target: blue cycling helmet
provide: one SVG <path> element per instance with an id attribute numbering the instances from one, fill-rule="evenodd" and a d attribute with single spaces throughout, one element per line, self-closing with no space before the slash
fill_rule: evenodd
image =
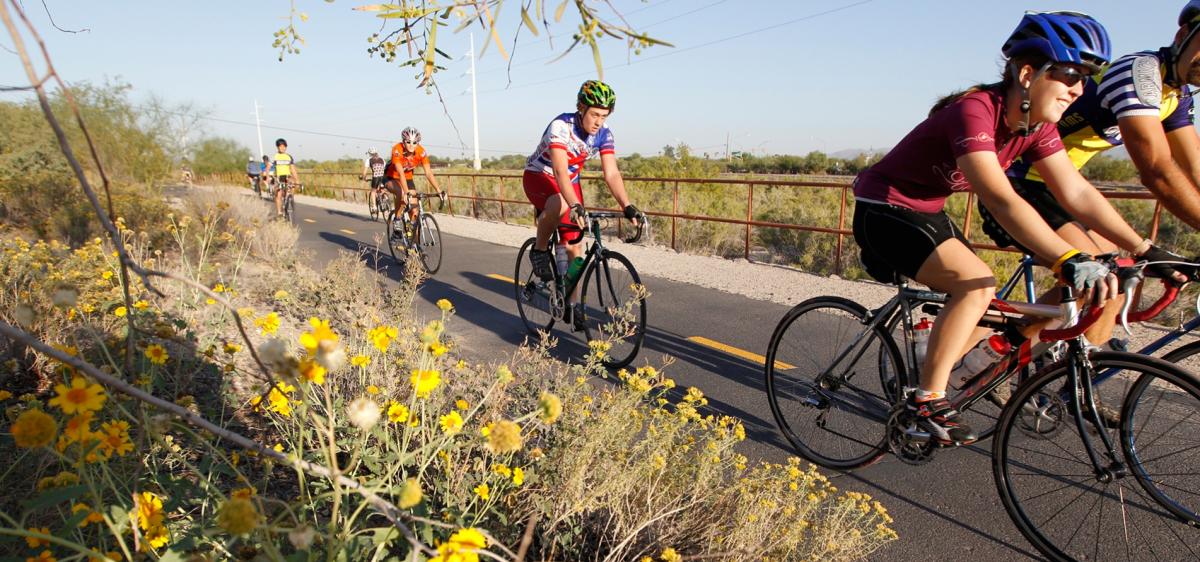
<path id="1" fill-rule="evenodd" d="M 1003 56 L 1010 59 L 1018 55 L 1034 53 L 1044 56 L 1053 62 L 1080 64 L 1096 70 L 1111 61 L 1111 44 L 1106 30 L 1101 24 L 1090 16 L 1076 12 L 1061 11 L 1057 12 L 1026 12 L 1019 24 L 1002 47 Z"/>

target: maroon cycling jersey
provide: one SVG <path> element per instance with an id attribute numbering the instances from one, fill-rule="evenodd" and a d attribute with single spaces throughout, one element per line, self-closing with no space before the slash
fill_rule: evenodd
<path id="1" fill-rule="evenodd" d="M 860 173 L 855 181 L 854 192 L 857 199 L 885 203 L 927 213 L 942 211 L 947 198 L 954 192 L 970 190 L 969 183 L 955 161 L 958 157 L 972 152 L 987 151 L 996 153 L 1001 167 L 1006 170 L 1018 158 L 1024 156 L 1028 162 L 1034 162 L 1064 149 L 1057 128 L 1045 125 L 1027 137 L 1016 135 L 1003 123 L 1004 99 L 996 90 L 984 90 L 967 94 L 932 115 L 916 127 L 880 161 Z"/>

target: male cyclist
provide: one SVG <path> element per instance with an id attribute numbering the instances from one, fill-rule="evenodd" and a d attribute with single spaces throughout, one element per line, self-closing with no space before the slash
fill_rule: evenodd
<path id="1" fill-rule="evenodd" d="M 389 179 L 386 185 L 387 189 L 392 192 L 395 198 L 395 211 L 398 215 L 402 207 L 408 203 L 408 195 L 416 193 L 413 170 L 418 166 L 423 166 L 425 177 L 432 187 L 444 197 L 444 193 L 440 188 L 431 168 L 429 159 L 425 150 L 420 144 L 421 133 L 415 127 L 406 127 L 401 134 L 401 141 L 393 146 L 390 163 L 386 172 Z M 415 206 L 409 209 L 409 220 L 415 223 L 417 210 Z M 395 228 L 399 228 L 398 220 Z"/>
<path id="2" fill-rule="evenodd" d="M 261 191 L 260 183 L 261 175 L 263 171 L 262 165 L 258 162 L 257 162 L 253 156 L 249 156 L 247 163 L 246 172 L 250 186 L 255 192 L 257 194 Z"/>
<path id="3" fill-rule="evenodd" d="M 379 154 L 376 148 L 370 147 L 367 153 L 368 158 L 364 160 L 364 167 L 360 177 L 365 181 L 370 180 L 370 190 L 368 193 L 370 208 L 374 210 L 376 198 L 382 193 L 386 179 L 385 176 L 386 162 Z"/>
<path id="4" fill-rule="evenodd" d="M 1200 228 L 1200 137 L 1194 128 L 1192 86 L 1200 83 L 1200 40 L 1195 40 L 1200 27 L 1200 0 L 1188 1 L 1178 18 L 1179 27 L 1170 46 L 1155 50 L 1138 52 L 1117 59 L 1086 83 L 1083 95 L 1070 105 L 1057 125 L 1067 154 L 1076 168 L 1081 168 L 1095 155 L 1124 143 L 1145 185 L 1169 211 L 1194 228 Z M 1077 199 L 1047 186 L 1045 179 L 1023 159 L 1007 171 L 1015 191 L 1036 210 L 1058 234 L 1084 252 L 1101 253 L 1115 251 L 1119 247 L 1090 226 L 1087 210 L 1078 208 Z M 1014 246 L 1024 250 L 992 216 L 983 205 L 979 206 L 984 230 L 1000 246 Z M 1089 340 L 1097 343 L 1109 339 L 1121 306 L 1107 306 L 1105 316 L 1086 332 Z M 1147 248 L 1123 248 L 1152 261 L 1183 259 L 1154 245 Z M 1176 273 L 1175 281 L 1185 280 Z M 1157 273 L 1167 273 L 1159 266 Z"/>
<path id="5" fill-rule="evenodd" d="M 636 224 L 639 212 L 629 201 L 615 154 L 613 135 L 605 123 L 615 106 L 615 92 L 608 84 L 595 80 L 588 80 L 582 84 L 577 94 L 576 112 L 556 116 L 545 129 L 538 147 L 528 159 L 523 176 L 524 191 L 536 210 L 537 232 L 535 246 L 529 253 L 533 273 L 546 282 L 553 278 L 554 259 L 548 246 L 552 233 L 559 228 L 559 243 L 564 245 L 569 260 L 580 257 L 584 251 L 583 244 L 567 244 L 583 237 L 582 233 L 560 227 L 573 224 L 585 229 L 586 213 L 579 176 L 587 159 L 599 155 L 604 180 L 625 217 Z M 573 305 L 573 328 L 582 330 L 584 320 L 581 307 Z"/>
<path id="6" fill-rule="evenodd" d="M 277 151 L 271 165 L 271 173 L 278 183 L 275 195 L 275 203 L 277 216 L 283 216 L 283 192 L 285 187 L 289 187 L 299 182 L 299 176 L 292 156 L 287 151 L 288 144 L 284 138 L 278 138 L 275 144 Z"/>

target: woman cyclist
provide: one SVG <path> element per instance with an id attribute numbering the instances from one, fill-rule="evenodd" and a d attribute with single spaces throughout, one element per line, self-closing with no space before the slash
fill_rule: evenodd
<path id="1" fill-rule="evenodd" d="M 370 147 L 367 152 L 367 157 L 364 161 L 364 167 L 361 174 L 362 181 L 369 181 L 368 199 L 369 209 L 376 209 L 376 198 L 383 192 L 385 181 L 386 162 L 379 154 L 376 148 Z"/>
<path id="2" fill-rule="evenodd" d="M 919 389 L 908 399 L 907 408 L 922 429 L 944 445 L 972 443 L 977 437 L 944 397 L 953 363 L 975 343 L 974 331 L 995 293 L 995 280 L 989 267 L 971 251 L 964 236 L 944 212 L 945 200 L 955 191 L 972 190 L 1013 237 L 1046 262 L 1066 282 L 1080 290 L 1095 288 L 1096 297 L 1105 298 L 1115 280 L 1106 267 L 1061 238 L 1009 184 L 1004 171 L 1020 156 L 1032 163 L 1048 184 L 1082 194 L 1090 188 L 1065 154 L 1055 125 L 1069 105 L 1083 93 L 1083 81 L 1109 61 L 1110 45 L 1105 28 L 1089 16 L 1071 12 L 1027 13 L 1001 49 L 1006 61 L 1000 83 L 976 86 L 937 102 L 926 120 L 913 129 L 888 155 L 856 177 L 854 231 L 867 272 L 881 281 L 894 282 L 897 273 L 949 295 L 931 334 Z M 1084 195 L 1098 233 L 1144 254 L 1151 246 L 1134 232 L 1102 197 L 1096 200 Z"/>
<path id="3" fill-rule="evenodd" d="M 401 134 L 401 142 L 393 146 L 390 162 L 386 169 L 386 174 L 389 180 L 385 185 L 395 198 L 395 212 L 397 216 L 408 201 L 407 193 L 416 194 L 413 170 L 418 166 L 422 166 L 426 178 L 435 191 L 445 197 L 432 172 L 429 159 L 424 148 L 420 144 L 421 134 L 415 127 L 406 127 Z M 415 223 L 417 211 L 415 207 L 410 207 L 410 220 Z M 396 229 L 400 228 L 400 222 L 396 221 Z"/>
<path id="4" fill-rule="evenodd" d="M 580 179 L 580 174 L 588 157 L 599 155 L 604 180 L 627 220 L 635 222 L 640 213 L 629 201 L 617 163 L 612 134 L 605 123 L 615 106 L 615 91 L 602 81 L 590 80 L 582 84 L 577 94 L 576 112 L 562 114 L 554 118 L 544 131 L 539 145 L 528 159 L 523 176 L 523 189 L 535 209 L 537 231 L 535 244 L 529 254 L 533 273 L 546 282 L 553 278 L 553 259 L 548 246 L 550 237 L 556 228 L 560 229 L 560 244 L 564 244 L 569 260 L 580 257 L 584 251 L 583 244 L 565 244 L 583 235 L 576 231 L 559 228 L 563 224 L 576 224 L 581 227 L 586 216 Z M 572 326 L 582 330 L 583 316 L 574 310 Z"/>

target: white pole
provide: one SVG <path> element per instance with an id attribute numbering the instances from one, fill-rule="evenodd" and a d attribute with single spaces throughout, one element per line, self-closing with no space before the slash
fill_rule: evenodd
<path id="1" fill-rule="evenodd" d="M 259 152 L 254 159 L 258 161 L 264 153 L 261 131 L 261 123 L 259 113 L 259 105 L 256 99 L 254 101 L 255 115 L 255 119 L 257 131 Z"/>
<path id="2" fill-rule="evenodd" d="M 475 170 L 481 170 L 481 165 L 479 143 L 479 132 L 477 106 L 474 47 L 473 32 L 470 36 L 470 56 L 471 66 L 470 70 L 471 78 L 472 105 L 473 125 L 473 135 L 474 155 L 473 166 Z"/>

